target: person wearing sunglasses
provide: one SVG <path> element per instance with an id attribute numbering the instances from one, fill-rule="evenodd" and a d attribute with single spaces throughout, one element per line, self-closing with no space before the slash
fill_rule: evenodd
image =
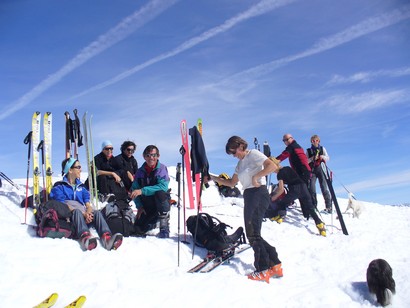
<path id="1" fill-rule="evenodd" d="M 160 230 L 156 237 L 163 238 L 169 238 L 170 230 L 169 226 L 170 214 L 170 196 L 168 189 L 170 180 L 167 167 L 159 161 L 160 155 L 159 149 L 154 145 L 148 145 L 143 152 L 143 157 L 145 161 L 141 167 L 137 170 L 132 184 L 130 196 L 133 200 L 138 211 L 135 223 L 135 232 L 137 236 L 143 236 L 149 231 L 155 228 L 159 219 L 159 224 Z"/>
<path id="2" fill-rule="evenodd" d="M 134 175 L 138 169 L 138 163 L 136 159 L 133 155 L 136 149 L 136 144 L 132 141 L 124 141 L 121 146 L 121 154 L 115 156 L 113 164 L 114 167 L 119 174 L 122 180 L 127 191 L 130 191 L 132 183 L 134 179 Z"/>
<path id="3" fill-rule="evenodd" d="M 102 142 L 101 148 L 101 152 L 94 157 L 95 165 L 96 169 L 97 183 L 97 187 L 100 201 L 104 202 L 108 202 L 118 200 L 126 200 L 128 196 L 121 177 L 119 172 L 115 166 L 113 153 L 114 149 L 112 142 L 108 140 Z"/>
<path id="4" fill-rule="evenodd" d="M 312 195 L 314 199 L 315 206 L 317 206 L 316 183 L 318 178 L 320 187 L 325 203 L 325 208 L 323 213 L 332 213 L 332 200 L 323 171 L 321 165 L 322 161 L 325 165 L 329 160 L 330 158 L 326 150 L 327 149 L 320 144 L 320 137 L 317 135 L 313 135 L 310 140 L 311 142 L 311 147 L 306 149 L 306 154 L 308 158 L 308 162 L 312 170 L 311 189 Z"/>
<path id="5" fill-rule="evenodd" d="M 289 158 L 290 165 L 308 186 L 311 178 L 311 169 L 308 163 L 308 160 L 303 148 L 298 144 L 291 134 L 288 133 L 284 135 L 282 140 L 286 146 L 285 150 L 279 155 L 275 158 L 281 162 L 286 159 Z"/>
<path id="6" fill-rule="evenodd" d="M 70 220 L 74 230 L 74 238 L 78 239 L 83 250 L 91 250 L 97 247 L 97 239 L 91 235 L 89 228 L 94 226 L 101 240 L 102 246 L 108 250 L 118 249 L 122 243 L 123 238 L 122 234 L 118 233 L 112 235 L 111 231 L 103 217 L 102 212 L 94 210 L 90 202 L 90 194 L 80 179 L 81 171 L 82 167 L 77 159 L 69 158 L 62 161 L 63 179 L 55 183 L 50 193 L 50 199 L 52 199 L 67 204 L 72 214 Z"/>
<path id="7" fill-rule="evenodd" d="M 222 185 L 233 187 L 240 181 L 244 190 L 243 194 L 244 200 L 244 220 L 246 235 L 254 251 L 254 255 L 255 259 L 254 264 L 256 270 L 248 275 L 249 279 L 269 282 L 269 278 L 277 278 L 283 276 L 281 265 L 278 255 L 275 248 L 262 238 L 261 233 L 262 222 L 266 211 L 270 203 L 269 193 L 266 186 L 266 176 L 273 172 L 275 168 L 274 164 L 269 158 L 259 151 L 255 149 L 249 150 L 247 141 L 238 136 L 231 136 L 226 143 L 226 153 L 233 156 L 239 160 L 235 169 L 233 176 L 229 179 L 221 178 L 214 175 L 210 176 L 213 181 Z"/>

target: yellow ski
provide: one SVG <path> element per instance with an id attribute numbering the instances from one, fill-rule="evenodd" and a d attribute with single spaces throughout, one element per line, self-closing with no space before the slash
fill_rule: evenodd
<path id="1" fill-rule="evenodd" d="M 86 298 L 83 294 L 82 296 L 78 297 L 76 300 L 69 304 L 70 305 L 65 306 L 65 308 L 78 308 L 82 307 L 86 300 Z"/>
<path id="2" fill-rule="evenodd" d="M 39 304 L 33 307 L 36 308 L 45 308 L 52 307 L 56 302 L 58 298 L 58 294 L 56 293 L 52 293 L 50 296 Z"/>

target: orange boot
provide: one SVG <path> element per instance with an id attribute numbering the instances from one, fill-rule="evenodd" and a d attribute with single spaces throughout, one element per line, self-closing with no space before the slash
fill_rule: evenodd
<path id="1" fill-rule="evenodd" d="M 281 267 L 281 263 L 277 264 L 278 265 L 273 266 L 268 270 L 269 272 L 270 277 L 274 278 L 278 278 L 283 277 L 283 271 Z"/>
<path id="2" fill-rule="evenodd" d="M 271 269 L 266 269 L 268 270 L 258 271 L 260 272 L 256 271 L 251 273 L 247 275 L 248 277 L 248 279 L 259 281 L 264 281 L 268 283 L 269 283 L 270 274 L 269 271 Z"/>

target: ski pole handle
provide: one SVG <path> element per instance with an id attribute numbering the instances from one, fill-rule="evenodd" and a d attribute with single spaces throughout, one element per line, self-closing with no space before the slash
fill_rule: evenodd
<path id="1" fill-rule="evenodd" d="M 25 137 L 23 142 L 25 143 L 23 144 L 27 144 L 31 142 L 32 136 L 32 131 L 30 131 L 26 137 Z"/>

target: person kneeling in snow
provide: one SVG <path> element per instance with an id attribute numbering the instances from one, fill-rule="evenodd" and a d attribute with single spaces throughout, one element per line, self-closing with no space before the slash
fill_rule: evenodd
<path id="1" fill-rule="evenodd" d="M 277 174 L 278 188 L 271 197 L 271 201 L 273 202 L 277 201 L 277 216 L 270 219 L 279 222 L 285 215 L 287 206 L 292 203 L 297 199 L 299 199 L 303 215 L 306 219 L 312 217 L 318 230 L 320 235 L 326 236 L 326 231 L 324 222 L 320 219 L 315 210 L 312 198 L 305 183 L 292 168 L 287 166 L 283 167 L 280 165 L 280 161 L 272 157 L 269 159 L 274 162 L 275 167 L 273 172 Z M 278 200 L 285 190 L 284 185 L 286 184 L 289 191 L 282 199 Z"/>
<path id="2" fill-rule="evenodd" d="M 145 161 L 135 174 L 130 196 L 133 200 L 138 210 L 137 214 L 137 218 L 135 222 L 135 232 L 137 236 L 144 236 L 150 230 L 155 229 L 158 219 L 160 224 L 160 231 L 157 236 L 160 238 L 169 238 L 170 228 L 169 229 L 170 211 L 170 196 L 168 190 L 170 179 L 168 173 L 167 167 L 159 162 L 160 153 L 158 148 L 154 145 L 148 145 L 143 152 L 143 157 Z"/>
<path id="3" fill-rule="evenodd" d="M 89 227 L 95 227 L 101 239 L 102 246 L 108 250 L 117 249 L 122 243 L 123 236 L 119 233 L 113 235 L 103 217 L 102 213 L 98 211 L 94 211 L 90 202 L 90 194 L 83 184 L 80 180 L 81 168 L 79 161 L 73 158 L 69 158 L 62 161 L 63 179 L 55 183 L 50 193 L 50 198 L 67 204 L 71 210 L 72 214 L 70 219 L 74 229 L 74 237 L 80 239 L 81 247 L 85 250 L 91 250 L 97 247 L 97 240 L 90 234 Z"/>

